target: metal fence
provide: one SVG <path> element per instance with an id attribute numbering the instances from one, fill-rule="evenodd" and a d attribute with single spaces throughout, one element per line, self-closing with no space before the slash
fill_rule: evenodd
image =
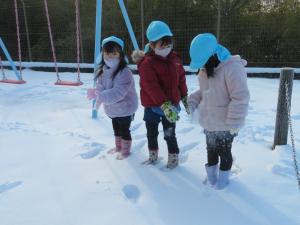
<path id="1" fill-rule="evenodd" d="M 294 67 L 300 67 L 300 30 L 296 21 L 286 28 L 286 19 L 280 20 L 277 14 L 273 17 L 265 12 L 260 18 L 260 13 L 252 14 L 247 12 L 250 16 L 240 19 L 246 12 L 233 13 L 227 12 L 222 8 L 225 1 L 219 0 L 221 7 L 220 11 L 212 6 L 208 7 L 211 1 L 217 4 L 217 0 L 206 1 L 184 0 L 124 0 L 140 47 L 146 42 L 144 34 L 148 24 L 153 20 L 163 20 L 169 24 L 175 36 L 175 49 L 182 57 L 184 64 L 189 64 L 189 45 L 193 37 L 199 33 L 206 32 L 218 33 L 218 18 L 220 18 L 219 31 L 219 38 L 221 43 L 230 49 L 233 54 L 239 54 L 248 61 L 248 65 L 252 66 L 277 67 L 287 66 Z M 45 13 L 42 0 L 17 0 L 20 23 L 22 57 L 22 61 L 51 61 L 52 57 Z M 63 62 L 76 62 L 75 9 L 74 0 L 49 0 L 49 10 L 51 17 L 58 61 Z M 81 11 L 81 56 L 82 62 L 93 63 L 94 49 L 95 11 L 96 0 L 89 1 L 81 1 L 80 5 Z M 103 0 L 103 37 L 110 35 L 117 35 L 124 39 L 126 44 L 126 52 L 129 56 L 133 48 L 132 44 L 116 0 Z M 13 0 L 1 0 L 0 9 L 0 35 L 7 46 L 14 60 L 18 60 L 16 26 Z M 295 19 L 299 17 L 299 11 L 295 11 Z M 0 56 L 4 57 L 0 50 Z"/>

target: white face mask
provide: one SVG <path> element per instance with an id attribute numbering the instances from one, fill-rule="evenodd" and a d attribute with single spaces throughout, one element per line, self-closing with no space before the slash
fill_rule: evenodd
<path id="1" fill-rule="evenodd" d="M 172 48 L 172 46 L 170 46 L 170 47 L 162 49 L 155 48 L 154 50 L 155 54 L 160 56 L 165 57 L 171 52 Z"/>
<path id="2" fill-rule="evenodd" d="M 112 68 L 114 68 L 118 66 L 120 61 L 120 59 L 118 58 L 112 58 L 108 59 L 104 59 L 105 64 L 109 67 Z"/>

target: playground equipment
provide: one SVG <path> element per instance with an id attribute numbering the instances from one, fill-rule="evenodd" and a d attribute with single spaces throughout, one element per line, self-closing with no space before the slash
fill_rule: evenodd
<path id="1" fill-rule="evenodd" d="M 79 11 L 80 0 L 74 0 L 75 5 L 76 23 L 76 33 L 77 67 L 77 81 L 66 81 L 61 79 L 59 73 L 54 40 L 53 35 L 49 10 L 48 5 L 48 0 L 44 0 L 44 8 L 47 21 L 48 30 L 50 41 L 53 61 L 56 74 L 57 78 L 56 85 L 79 86 L 83 84 L 80 78 L 80 54 L 81 56 L 80 47 L 80 9 Z M 25 83 L 22 78 L 22 65 L 20 37 L 19 26 L 19 21 L 17 7 L 17 0 L 14 0 L 15 6 L 15 11 L 17 30 L 18 43 L 18 47 L 19 63 L 20 73 L 18 73 L 17 69 L 6 48 L 4 44 L 0 38 L 0 43 L 5 55 L 14 71 L 17 78 L 17 80 L 11 80 L 6 78 L 4 73 L 3 66 L 1 59 L 0 60 L 0 65 L 2 69 L 2 74 L 3 78 L 0 82 L 11 83 Z M 101 60 L 101 39 L 102 17 L 102 0 L 96 0 L 96 17 L 95 40 L 94 65 L 94 75 L 96 72 L 99 59 Z M 118 4 L 120 8 L 127 28 L 132 42 L 135 50 L 139 50 L 139 47 L 129 19 L 125 5 L 123 0 L 118 0 Z M 95 107 L 95 100 L 93 102 L 92 118 L 97 118 L 97 110 Z M 97 85 L 94 81 L 94 87 Z"/>
<path id="2" fill-rule="evenodd" d="M 7 49 L 0 36 L 0 46 L 9 62 L 17 78 L 16 80 L 14 79 L 8 79 L 5 74 L 4 71 L 4 70 L 1 57 L 0 56 L 0 60 L 2 75 L 2 80 L 1 78 L 0 83 L 20 84 L 22 84 L 26 83 L 22 78 L 21 71 L 20 69 L 20 74 L 18 71 Z"/>
<path id="3" fill-rule="evenodd" d="M 48 1 L 44 0 L 45 13 L 46 13 L 48 29 L 50 39 L 52 54 L 55 67 L 56 77 L 57 75 L 57 80 L 54 85 L 60 85 L 75 86 L 79 86 L 83 84 L 80 79 L 80 19 L 79 4 L 79 0 L 75 0 L 75 4 L 76 24 L 76 36 L 77 56 L 77 81 L 64 81 L 60 79 L 60 77 L 58 69 L 56 53 L 53 39 L 53 35 L 52 31 L 51 26 L 50 16 L 48 8 Z"/>
<path id="4" fill-rule="evenodd" d="M 0 61 L 2 73 L 2 78 L 0 81 L 0 83 L 22 84 L 26 83 L 22 78 L 22 66 L 21 61 L 22 63 L 21 51 L 20 32 L 19 26 L 19 22 L 18 9 L 17 0 L 14 0 L 14 8 L 16 21 L 17 35 L 18 50 L 19 64 L 19 73 L 5 45 L 1 38 L 0 39 L 0 46 L 14 71 L 15 74 L 17 78 L 17 80 L 13 79 L 8 79 L 5 74 L 4 71 L 2 61 L 1 57 L 0 60 Z"/>

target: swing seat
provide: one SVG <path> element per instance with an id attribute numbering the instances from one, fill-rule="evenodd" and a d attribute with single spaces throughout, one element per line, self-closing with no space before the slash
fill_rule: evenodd
<path id="1" fill-rule="evenodd" d="M 0 82 L 1 83 L 17 84 L 23 84 L 27 82 L 23 80 L 19 80 L 5 79 L 1 79 Z"/>
<path id="2" fill-rule="evenodd" d="M 79 81 L 67 81 L 57 80 L 59 81 L 55 82 L 55 85 L 71 86 L 78 86 L 83 85 L 83 82 Z"/>

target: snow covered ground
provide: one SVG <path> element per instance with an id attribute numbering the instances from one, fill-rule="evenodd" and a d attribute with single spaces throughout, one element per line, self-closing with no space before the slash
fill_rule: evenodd
<path id="1" fill-rule="evenodd" d="M 132 154 L 128 159 L 121 161 L 115 160 L 115 156 L 107 154 L 107 150 L 113 147 L 114 140 L 110 119 L 104 115 L 101 107 L 98 120 L 91 120 L 91 104 L 86 98 L 86 89 L 92 86 L 92 74 L 82 74 L 83 86 L 77 87 L 55 86 L 55 73 L 37 72 L 25 70 L 24 77 L 27 83 L 23 85 L 0 84 L 0 225 L 194 225 L 283 225 L 300 225 L 300 191 L 297 186 L 290 145 L 277 147 L 275 151 L 271 151 L 274 131 L 279 80 L 273 79 L 248 78 L 248 82 L 251 93 L 250 109 L 245 128 L 241 130 L 233 145 L 234 162 L 231 183 L 225 190 L 219 191 L 214 190 L 202 183 L 205 178 L 204 164 L 206 160 L 205 137 L 200 127 L 183 112 L 177 126 L 177 136 L 181 151 L 179 167 L 171 171 L 162 171 L 167 159 L 166 145 L 161 132 L 159 138 L 161 161 L 157 166 L 140 165 L 147 157 L 146 131 L 142 120 L 143 108 L 139 108 L 132 126 L 133 145 Z M 300 81 L 294 81 L 292 108 L 292 116 L 296 148 L 300 162 Z M 189 92 L 198 88 L 195 75 L 187 77 Z M 64 73 L 67 78 L 76 79 L 76 74 Z M 135 83 L 138 90 L 138 76 Z M 12 72 L 6 71 L 9 75 L 13 76 Z"/>

